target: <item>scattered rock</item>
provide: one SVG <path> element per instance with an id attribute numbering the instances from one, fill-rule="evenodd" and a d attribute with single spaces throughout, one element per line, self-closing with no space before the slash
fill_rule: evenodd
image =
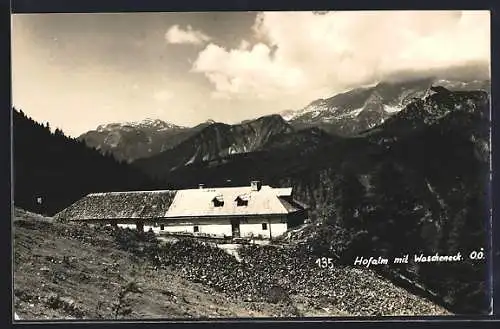
<path id="1" fill-rule="evenodd" d="M 154 237 L 144 233 L 122 230 L 118 230 L 113 233 L 123 247 L 141 257 L 145 257 L 163 266 L 172 267 L 188 280 L 206 285 L 235 299 L 256 302 L 269 302 L 291 306 L 290 294 L 297 294 L 316 300 L 323 300 L 314 306 L 321 310 L 333 308 L 352 315 L 439 314 L 447 314 L 446 310 L 422 298 L 416 296 L 378 276 L 370 270 L 360 271 L 348 266 L 337 264 L 331 269 L 319 269 L 315 262 L 316 258 L 305 245 L 289 246 L 257 246 L 249 245 L 240 247 L 241 262 L 218 247 L 191 238 L 179 238 L 175 244 L 167 243 L 160 245 Z"/>

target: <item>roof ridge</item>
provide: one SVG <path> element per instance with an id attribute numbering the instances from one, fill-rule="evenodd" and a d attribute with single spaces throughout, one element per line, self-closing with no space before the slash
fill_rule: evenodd
<path id="1" fill-rule="evenodd" d="M 240 186 L 230 186 L 210 187 L 197 188 L 179 189 L 182 190 L 186 190 L 193 191 L 191 190 L 208 191 L 212 191 L 226 189 L 239 189 L 246 188 L 251 189 L 251 186 L 249 185 L 242 185 Z M 280 188 L 271 187 L 270 185 L 262 185 L 261 187 L 261 191 L 264 187 L 267 191 L 267 189 L 271 190 L 276 189 L 282 189 Z"/>
<path id="2" fill-rule="evenodd" d="M 267 215 L 271 214 L 280 215 L 301 209 L 300 203 L 288 202 L 283 199 L 293 198 L 291 194 L 292 188 L 276 188 L 267 186 L 256 192 L 249 186 L 231 187 L 207 189 L 160 190 L 138 191 L 118 191 L 95 193 L 91 193 L 76 202 L 64 210 L 61 216 L 67 218 L 79 219 L 120 218 L 151 218 L 156 217 L 205 216 L 211 217 L 226 216 Z M 226 204 L 222 207 L 215 207 L 210 199 L 214 197 L 226 199 Z M 251 201 L 243 205 L 237 203 L 237 197 Z"/>
<path id="3" fill-rule="evenodd" d="M 144 191 L 117 191 L 101 192 L 97 192 L 89 193 L 88 196 L 94 195 L 99 196 L 103 195 L 116 194 L 130 194 L 149 193 L 153 193 L 172 192 L 176 192 L 180 190 L 146 190 Z"/>

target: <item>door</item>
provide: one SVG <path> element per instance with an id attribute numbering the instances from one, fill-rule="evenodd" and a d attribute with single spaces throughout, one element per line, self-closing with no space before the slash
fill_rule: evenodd
<path id="1" fill-rule="evenodd" d="M 136 228 L 139 232 L 143 232 L 144 230 L 144 225 L 142 221 L 137 221 L 136 224 Z"/>
<path id="2" fill-rule="evenodd" d="M 235 238 L 240 237 L 240 220 L 238 219 L 233 219 L 231 220 L 232 232 L 232 237 Z"/>

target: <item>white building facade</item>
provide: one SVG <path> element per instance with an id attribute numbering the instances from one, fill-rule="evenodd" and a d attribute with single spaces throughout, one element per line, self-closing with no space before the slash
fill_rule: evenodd
<path id="1" fill-rule="evenodd" d="M 235 187 L 207 188 L 201 186 L 197 189 L 169 191 L 114 192 L 90 194 L 55 216 L 68 220 L 85 222 L 92 224 L 114 225 L 125 228 L 131 228 L 147 231 L 152 231 L 157 234 L 186 234 L 203 237 L 224 238 L 272 239 L 282 235 L 290 228 L 303 223 L 307 218 L 307 206 L 292 199 L 292 188 L 276 188 L 261 185 L 259 181 L 253 181 L 249 186 Z"/>

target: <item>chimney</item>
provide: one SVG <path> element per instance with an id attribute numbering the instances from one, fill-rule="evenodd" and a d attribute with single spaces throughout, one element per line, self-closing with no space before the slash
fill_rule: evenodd
<path id="1" fill-rule="evenodd" d="M 204 184 L 200 184 L 198 185 L 199 189 L 203 189 L 204 188 Z"/>
<path id="2" fill-rule="evenodd" d="M 251 181 L 251 190 L 254 191 L 260 191 L 260 190 L 262 186 L 262 185 L 261 181 L 260 181 L 254 180 L 256 181 Z"/>

